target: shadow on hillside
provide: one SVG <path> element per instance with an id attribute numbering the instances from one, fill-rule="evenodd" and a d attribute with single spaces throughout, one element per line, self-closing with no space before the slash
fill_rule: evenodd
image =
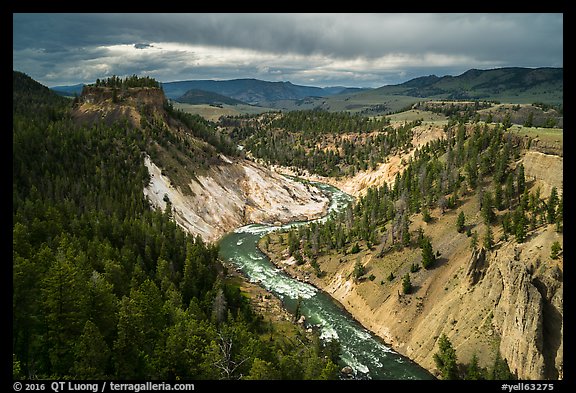
<path id="1" fill-rule="evenodd" d="M 444 265 L 448 262 L 448 258 L 440 256 L 441 257 L 436 258 L 436 261 L 426 270 L 432 271 L 443 266 Z"/>

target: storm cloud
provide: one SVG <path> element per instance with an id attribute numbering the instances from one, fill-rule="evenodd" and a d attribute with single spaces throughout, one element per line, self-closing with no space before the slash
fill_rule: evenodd
<path id="1" fill-rule="evenodd" d="M 192 79 L 218 79 L 255 78 L 273 81 L 288 80 L 294 83 L 321 86 L 340 85 L 347 86 L 374 87 L 401 82 L 422 75 L 457 75 L 471 68 L 520 67 L 563 67 L 563 14 L 326 14 L 219 14 L 13 14 L 13 68 L 49 86 L 62 84 L 91 83 L 96 79 L 112 75 L 150 75 L 163 82 Z"/>

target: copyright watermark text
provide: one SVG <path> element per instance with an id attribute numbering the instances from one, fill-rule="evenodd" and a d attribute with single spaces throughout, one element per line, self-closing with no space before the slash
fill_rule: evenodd
<path id="1" fill-rule="evenodd" d="M 48 391 L 56 393 L 67 392 L 91 392 L 95 393 L 114 392 L 132 392 L 136 393 L 150 391 L 194 391 L 195 387 L 194 383 L 178 383 L 156 382 L 143 382 L 139 383 L 135 382 L 111 382 L 107 381 L 97 382 L 81 382 L 65 381 L 37 382 L 17 381 L 13 383 L 13 391 L 16 392 Z"/>
<path id="2" fill-rule="evenodd" d="M 510 393 L 513 391 L 550 391 L 554 390 L 554 385 L 551 383 L 526 383 L 518 382 L 520 383 L 510 384 L 506 383 L 501 385 L 501 390 L 506 391 Z"/>

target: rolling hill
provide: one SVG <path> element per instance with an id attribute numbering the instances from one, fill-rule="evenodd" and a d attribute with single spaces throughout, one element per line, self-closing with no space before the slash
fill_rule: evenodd
<path id="1" fill-rule="evenodd" d="M 253 104 L 257 104 L 263 101 L 289 100 L 300 99 L 313 96 L 318 97 L 323 97 L 338 93 L 346 89 L 345 87 L 329 88 L 325 88 L 296 85 L 289 82 L 272 82 L 255 79 L 236 79 L 234 80 L 195 80 L 171 82 L 163 83 L 162 86 L 167 97 L 173 99 L 181 96 L 191 89 L 202 90 L 215 93 L 248 103 Z"/>
<path id="2" fill-rule="evenodd" d="M 440 78 L 433 75 L 426 77 L 417 78 L 394 87 L 385 86 L 374 90 L 375 94 L 386 94 L 390 92 L 409 96 L 427 98 L 462 99 L 475 99 L 498 100 L 509 98 L 519 100 L 539 95 L 546 95 L 548 99 L 553 100 L 559 98 L 560 103 L 562 99 L 563 73 L 563 68 L 540 68 L 536 69 L 522 68 L 499 68 L 501 69 L 484 70 L 472 69 L 458 76 L 445 76 Z"/>
<path id="3" fill-rule="evenodd" d="M 379 109 L 382 114 L 396 111 L 417 102 L 425 100 L 482 100 L 497 101 L 518 104 L 539 102 L 555 105 L 561 105 L 563 101 L 563 68 L 523 68 L 515 67 L 485 70 L 471 69 L 460 75 L 439 77 L 434 75 L 419 77 L 400 84 L 383 86 L 379 88 L 350 95 L 340 95 L 317 100 L 318 107 L 330 111 L 338 111 L 367 112 L 373 109 Z"/>
<path id="4" fill-rule="evenodd" d="M 183 103 L 192 104 L 196 105 L 199 104 L 220 105 L 224 104 L 231 105 L 240 105 L 245 103 L 239 100 L 225 96 L 212 92 L 196 89 L 191 89 L 181 96 L 174 100 Z"/>
<path id="5" fill-rule="evenodd" d="M 58 94 L 62 96 L 67 96 L 72 97 L 76 95 L 78 96 L 82 93 L 83 87 L 86 85 L 82 83 L 79 84 L 67 86 L 66 85 L 62 86 L 56 86 L 49 88 L 53 91 Z"/>
<path id="6" fill-rule="evenodd" d="M 69 104 L 69 100 L 59 95 L 47 87 L 38 83 L 26 74 L 18 71 L 13 71 L 13 97 L 12 104 L 14 113 L 28 113 L 29 108 L 33 107 L 38 115 L 43 114 L 47 115 L 54 120 L 65 111 L 65 107 Z"/>

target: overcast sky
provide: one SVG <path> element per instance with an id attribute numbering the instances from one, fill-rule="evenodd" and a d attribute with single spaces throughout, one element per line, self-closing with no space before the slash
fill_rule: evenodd
<path id="1" fill-rule="evenodd" d="M 400 83 L 418 76 L 431 75 L 458 75 L 471 68 L 484 69 L 503 67 L 563 67 L 563 15 L 557 13 L 527 14 L 222 14 L 13 14 L 13 69 L 24 72 L 46 86 L 88 83 L 107 76 L 148 75 L 162 82 L 182 80 L 255 78 L 270 81 L 290 81 L 295 84 L 321 86 L 374 87 Z"/>

